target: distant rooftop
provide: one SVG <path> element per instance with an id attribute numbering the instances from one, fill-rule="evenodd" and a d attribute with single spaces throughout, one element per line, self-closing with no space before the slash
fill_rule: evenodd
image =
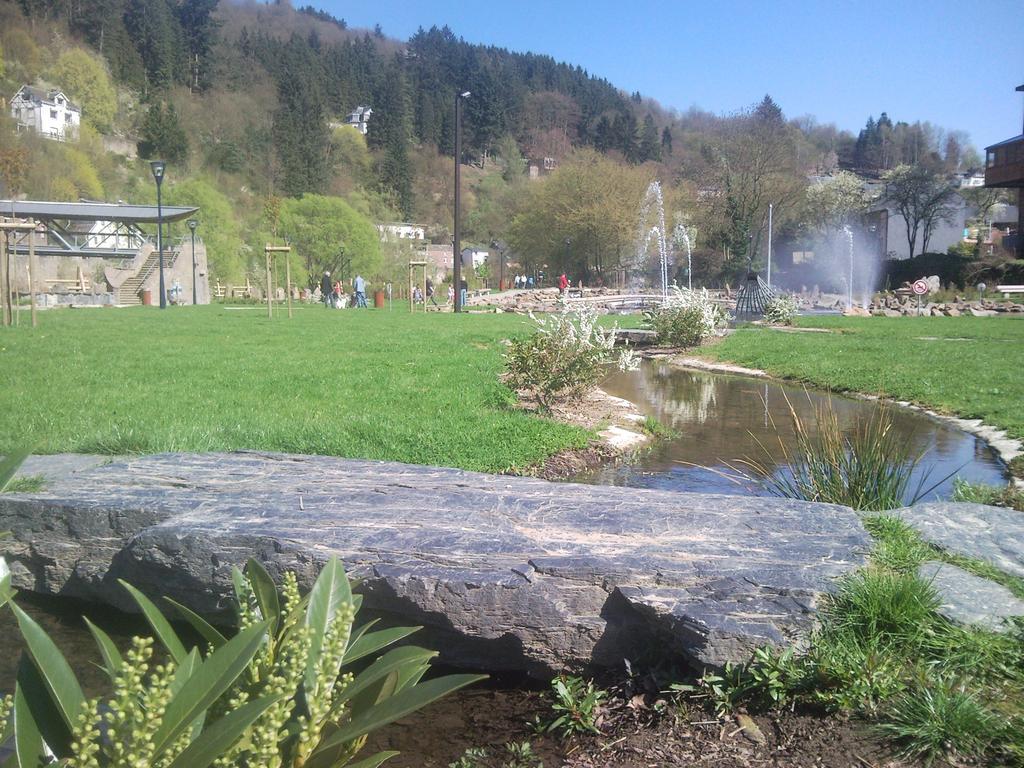
<path id="1" fill-rule="evenodd" d="M 158 207 L 149 205 L 136 205 L 120 203 L 26 201 L 0 200 L 0 215 L 43 220 L 98 221 L 116 221 L 128 223 L 158 223 Z M 196 207 L 166 206 L 162 207 L 162 221 L 173 222 L 185 219 L 197 213 L 200 209 Z"/>

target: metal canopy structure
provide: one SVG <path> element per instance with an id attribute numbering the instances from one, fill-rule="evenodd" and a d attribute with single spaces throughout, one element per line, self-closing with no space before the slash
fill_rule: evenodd
<path id="1" fill-rule="evenodd" d="M 763 315 L 768 304 L 775 294 L 765 281 L 761 279 L 758 273 L 751 271 L 747 276 L 745 284 L 741 287 L 737 295 L 736 312 L 737 318 L 742 319 Z"/>
<path id="2" fill-rule="evenodd" d="M 132 257 L 150 238 L 139 229 L 141 224 L 155 224 L 161 219 L 166 223 L 181 221 L 197 213 L 199 209 L 195 207 L 163 206 L 160 212 L 156 206 L 115 203 L 0 200 L 0 216 L 39 221 L 43 228 L 44 242 L 36 242 L 36 252 L 41 255 L 55 255 L 113 257 Z M 24 243 L 15 247 L 19 253 L 27 247 Z"/>

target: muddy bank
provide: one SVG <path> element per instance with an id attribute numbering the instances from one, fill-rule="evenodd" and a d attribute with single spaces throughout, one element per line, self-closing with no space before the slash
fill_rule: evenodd
<path id="1" fill-rule="evenodd" d="M 561 423 L 596 431 L 596 437 L 588 445 L 559 452 L 549 457 L 539 464 L 514 473 L 550 480 L 566 479 L 626 458 L 648 443 L 652 437 L 642 428 L 645 418 L 634 403 L 597 389 L 587 395 L 579 402 L 559 404 L 552 409 L 549 417 Z M 530 404 L 522 403 L 520 407 L 532 411 Z"/>

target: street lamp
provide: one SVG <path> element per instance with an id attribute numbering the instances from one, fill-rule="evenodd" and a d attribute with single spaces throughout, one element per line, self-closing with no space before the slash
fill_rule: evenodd
<path id="1" fill-rule="evenodd" d="M 162 241 L 162 210 L 161 187 L 166 165 L 165 161 L 159 160 L 155 160 L 150 163 L 157 188 L 158 208 L 158 223 L 157 244 L 159 255 L 159 305 L 161 309 L 166 308 L 166 298 Z"/>
<path id="2" fill-rule="evenodd" d="M 197 292 L 196 273 L 197 267 L 195 249 L 195 235 L 199 222 L 196 218 L 191 218 L 186 222 L 191 232 L 192 273 L 192 283 L 193 305 L 197 305 Z"/>
<path id="3" fill-rule="evenodd" d="M 471 96 L 470 90 L 456 94 L 455 102 L 455 148 L 454 167 L 455 175 L 453 258 L 454 263 L 453 278 L 453 286 L 455 291 L 454 312 L 461 312 L 462 308 L 461 279 L 461 227 L 460 217 L 461 195 L 461 173 L 460 168 L 462 137 L 461 117 L 462 113 L 462 102 Z"/>

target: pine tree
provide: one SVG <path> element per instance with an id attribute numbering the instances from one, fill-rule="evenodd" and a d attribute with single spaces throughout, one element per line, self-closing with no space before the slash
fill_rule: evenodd
<path id="1" fill-rule="evenodd" d="M 652 115 L 649 112 L 645 117 L 641 134 L 639 152 L 639 161 L 644 162 L 650 160 L 661 160 L 661 150 L 658 136 L 658 132 Z"/>
<path id="2" fill-rule="evenodd" d="M 671 156 L 673 152 L 672 134 L 669 127 L 665 126 L 662 131 L 661 140 L 662 151 L 663 155 L 667 155 Z"/>

